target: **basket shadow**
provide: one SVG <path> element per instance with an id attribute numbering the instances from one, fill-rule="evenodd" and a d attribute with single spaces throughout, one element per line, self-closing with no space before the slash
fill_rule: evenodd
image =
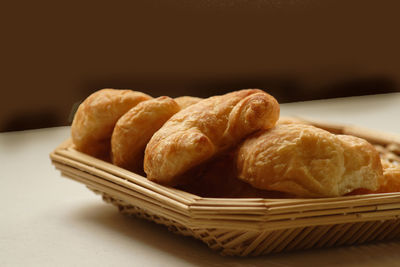
<path id="1" fill-rule="evenodd" d="M 205 266 L 218 266 L 225 265 L 229 260 L 229 258 L 224 258 L 217 253 L 211 250 L 204 244 L 200 241 L 190 237 L 181 236 L 168 231 L 166 227 L 143 219 L 127 216 L 120 213 L 115 207 L 99 202 L 99 204 L 83 206 L 72 215 L 74 220 L 79 223 L 92 225 L 98 229 L 111 232 L 119 239 L 116 240 L 127 241 L 134 240 L 151 250 L 155 253 L 159 252 L 172 255 L 189 264 Z M 133 252 L 132 258 L 136 257 Z"/>
<path id="2" fill-rule="evenodd" d="M 400 258 L 400 241 L 394 241 L 373 243 L 369 243 L 361 245 L 333 247 L 329 248 L 310 249 L 303 251 L 296 251 L 271 255 L 267 257 L 270 261 L 280 265 L 278 266 L 291 266 L 308 267 L 314 264 L 321 264 L 321 266 L 392 266 L 399 266 Z"/>
<path id="3" fill-rule="evenodd" d="M 400 261 L 400 241 L 385 242 L 368 244 L 356 246 L 349 246 L 290 252 L 245 258 L 241 257 L 223 256 L 210 249 L 202 242 L 191 237 L 187 237 L 175 234 L 167 230 L 165 226 L 161 225 L 138 218 L 126 216 L 118 212 L 115 207 L 100 202 L 97 204 L 93 204 L 84 206 L 71 215 L 75 221 L 92 225 L 101 230 L 108 231 L 117 236 L 119 240 L 127 242 L 134 240 L 156 253 L 160 252 L 166 254 L 172 255 L 190 265 L 199 266 L 241 266 L 310 266 L 318 262 L 322 263 L 326 266 L 332 266 L 346 264 L 346 266 L 377 266 L 398 264 Z M 132 258 L 136 257 L 133 252 Z"/>

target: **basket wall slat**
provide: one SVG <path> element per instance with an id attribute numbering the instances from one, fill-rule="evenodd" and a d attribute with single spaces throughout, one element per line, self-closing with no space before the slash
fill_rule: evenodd
<path id="1" fill-rule="evenodd" d="M 335 245 L 338 246 L 345 244 L 347 242 L 351 243 L 352 240 L 351 239 L 353 236 L 354 235 L 364 227 L 365 227 L 365 222 L 360 222 L 362 223 L 355 223 L 352 225 L 350 227 L 347 231 L 345 235 L 336 242 Z"/>
<path id="2" fill-rule="evenodd" d="M 143 177 L 137 175 L 137 183 L 131 182 L 132 176 L 129 180 L 127 176 L 120 176 L 112 175 L 116 172 L 111 173 L 104 170 L 96 166 L 90 165 L 86 165 L 82 162 L 65 157 L 55 154 L 53 157 L 56 162 L 59 162 L 65 165 L 68 165 L 80 170 L 90 173 L 98 177 L 101 177 L 113 182 L 114 183 L 120 184 L 130 188 L 133 190 L 146 190 L 146 193 L 157 193 L 158 198 L 164 196 L 163 200 L 164 199 L 172 200 L 176 200 L 176 203 L 181 203 L 184 205 L 190 204 L 193 199 L 188 199 L 182 196 L 187 196 L 180 193 L 184 191 L 164 187 L 164 190 L 161 190 L 159 186 L 154 186 L 152 183 Z M 138 182 L 143 182 L 144 179 L 147 181 L 141 184 Z M 91 166 L 88 169 L 87 166 Z M 177 194 L 173 193 L 177 191 Z M 142 186 L 144 184 L 147 186 Z"/>
<path id="3" fill-rule="evenodd" d="M 366 232 L 370 230 L 371 228 L 375 223 L 375 221 L 371 221 L 373 222 L 366 222 L 360 223 L 360 227 L 352 236 L 348 238 L 348 242 L 352 244 L 358 243 L 356 242 L 363 236 L 365 236 Z"/>
<path id="4" fill-rule="evenodd" d="M 396 232 L 400 232 L 400 220 L 395 220 L 385 231 L 385 232 L 380 235 L 377 239 L 379 241 L 385 240 L 388 236 L 396 236 Z"/>
<path id="5" fill-rule="evenodd" d="M 188 218 L 177 213 L 170 212 L 164 207 L 160 205 L 156 205 L 133 197 L 127 194 L 125 194 L 117 190 L 111 188 L 107 188 L 99 184 L 87 180 L 83 180 L 78 176 L 73 175 L 75 174 L 70 174 L 66 173 L 68 177 L 82 183 L 87 184 L 88 188 L 94 191 L 102 193 L 100 194 L 105 194 L 112 195 L 119 198 L 119 199 L 132 205 L 137 205 L 141 207 L 146 210 L 150 210 L 156 212 L 160 215 L 178 222 L 182 224 L 187 224 Z"/>
<path id="6" fill-rule="evenodd" d="M 286 239 L 287 237 L 293 233 L 293 231 L 288 229 L 286 230 L 281 230 L 276 239 L 272 242 L 264 249 L 262 253 L 264 254 L 268 254 L 272 252 L 275 252 Z M 287 243 L 286 246 L 287 248 Z"/>
<path id="7" fill-rule="evenodd" d="M 386 204 L 395 203 L 397 204 L 400 199 L 400 193 L 387 193 L 385 194 L 377 194 L 361 195 L 356 197 L 350 196 L 333 198 L 329 199 L 311 199 L 307 202 L 303 202 L 303 200 L 299 200 L 299 202 L 294 205 L 291 204 L 287 205 L 282 204 L 282 205 L 275 207 L 272 206 L 268 207 L 268 214 L 280 213 L 299 212 L 313 210 L 322 210 L 342 208 L 349 208 L 372 204 L 374 205 L 379 204 Z"/>
<path id="8" fill-rule="evenodd" d="M 157 205 L 168 204 L 168 208 L 169 207 L 173 208 L 174 212 L 179 212 L 184 215 L 188 215 L 188 207 L 180 203 L 173 200 L 158 196 L 157 200 L 154 199 L 151 194 L 146 194 L 146 191 L 137 190 L 139 191 L 130 190 L 130 188 L 126 188 L 122 186 L 108 181 L 93 175 L 78 170 L 67 166 L 58 166 L 67 176 L 72 175 L 76 178 L 85 178 L 80 180 L 81 182 L 85 181 L 92 182 L 91 184 L 96 184 L 100 189 L 103 185 L 106 188 L 108 188 L 116 190 L 126 194 L 142 200 Z"/>
<path id="9" fill-rule="evenodd" d="M 289 243 L 291 243 L 296 237 L 304 228 L 300 227 L 301 228 L 296 228 L 288 229 L 284 231 L 285 235 L 285 239 L 274 249 L 274 252 L 280 252 L 285 251 L 285 250 Z"/>
<path id="10" fill-rule="evenodd" d="M 312 235 L 309 239 L 308 245 L 307 243 L 303 248 L 304 249 L 309 249 L 313 247 L 318 241 L 319 240 L 323 237 L 330 228 L 332 228 L 332 225 L 326 225 L 322 226 L 318 226 L 316 230 L 314 231 Z"/>
<path id="11" fill-rule="evenodd" d="M 245 248 L 241 254 L 241 256 L 246 256 L 255 250 L 259 245 L 271 232 L 269 231 L 265 231 L 261 233 L 258 233 L 252 242 Z"/>
<path id="12" fill-rule="evenodd" d="M 387 220 L 389 221 L 383 221 L 377 222 L 378 225 L 380 225 L 376 228 L 374 230 L 371 234 L 366 240 L 366 242 L 368 242 L 375 241 L 379 235 L 379 234 L 383 232 L 386 226 L 387 228 L 388 224 L 392 222 L 392 220 Z"/>
<path id="13" fill-rule="evenodd" d="M 276 240 L 277 240 L 280 235 L 285 231 L 288 231 L 286 230 L 279 230 L 277 231 L 268 231 L 268 234 L 267 234 L 262 242 L 261 241 L 259 245 L 257 248 L 254 253 L 257 255 L 265 254 L 264 253 L 264 252 L 268 247 L 268 246 Z"/>
<path id="14" fill-rule="evenodd" d="M 336 243 L 340 241 L 343 236 L 345 236 L 346 233 L 350 228 L 353 224 L 354 223 L 344 223 L 346 224 L 342 224 L 340 228 L 336 231 L 335 235 L 331 236 L 331 238 L 323 245 L 326 247 L 331 247 L 335 245 Z"/>
<path id="15" fill-rule="evenodd" d="M 374 221 L 370 227 L 369 227 L 367 231 L 365 231 L 363 235 L 358 239 L 357 243 L 361 244 L 362 243 L 366 243 L 368 239 L 369 240 L 371 241 L 374 239 L 372 238 L 371 238 L 377 229 L 381 226 L 382 222 L 383 221 Z"/>
<path id="16" fill-rule="evenodd" d="M 243 232 L 239 235 L 236 236 L 236 238 L 232 239 L 224 244 L 224 248 L 229 249 L 231 249 L 251 238 L 258 234 L 252 231 L 246 231 L 244 232 Z"/>
<path id="17" fill-rule="evenodd" d="M 183 203 L 189 203 L 195 199 L 201 198 L 197 196 L 180 190 L 172 188 L 161 186 L 150 181 L 146 178 L 118 167 L 109 163 L 89 156 L 85 154 L 72 149 L 69 147 L 65 149 L 58 150 L 50 156 L 54 158 L 61 156 L 57 160 L 68 161 L 68 164 L 74 165 L 78 168 L 82 166 L 91 166 L 93 167 L 92 171 L 101 170 L 106 173 L 113 174 L 140 186 L 151 190 L 167 196 L 172 199 L 175 199 Z"/>
<path id="18" fill-rule="evenodd" d="M 301 243 L 314 228 L 315 230 L 315 227 L 305 227 L 294 239 L 291 243 L 290 242 L 286 248 L 286 250 L 293 250 L 302 243 Z"/>

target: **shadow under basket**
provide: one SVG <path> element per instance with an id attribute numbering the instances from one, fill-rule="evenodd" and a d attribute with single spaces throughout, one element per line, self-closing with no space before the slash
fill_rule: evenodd
<path id="1" fill-rule="evenodd" d="M 222 255 L 253 256 L 288 251 L 358 244 L 400 238 L 400 193 L 391 193 L 347 196 L 331 198 L 307 199 L 215 198 L 205 198 L 176 189 L 163 186 L 150 181 L 144 177 L 82 153 L 75 150 L 69 139 L 50 154 L 52 162 L 62 175 L 85 184 L 90 190 L 102 195 L 103 200 L 118 207 L 120 212 L 149 220 L 166 226 L 170 230 L 176 233 L 200 239 L 212 249 L 219 251 Z M 334 133 L 349 134 L 364 138 L 376 145 L 382 156 L 390 161 L 400 163 L 400 136 L 351 126 L 329 124 L 308 120 L 309 123 Z"/>

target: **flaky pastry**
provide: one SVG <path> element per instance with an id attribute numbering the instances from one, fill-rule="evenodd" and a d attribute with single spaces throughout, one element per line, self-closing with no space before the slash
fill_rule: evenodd
<path id="1" fill-rule="evenodd" d="M 386 160 L 382 160 L 383 172 L 383 177 L 380 183 L 378 190 L 373 193 L 383 193 L 400 192 L 400 166 L 399 164 L 395 164 Z"/>
<path id="2" fill-rule="evenodd" d="M 279 117 L 279 104 L 272 96 L 258 89 L 247 89 L 205 99 L 180 111 L 170 118 L 153 136 L 147 145 L 145 152 L 144 169 L 149 179 L 167 185 L 175 185 L 180 182 L 178 177 L 186 171 L 199 164 L 209 159 L 218 153 L 235 145 L 244 137 L 259 129 L 267 129 L 274 126 Z"/>
<path id="3" fill-rule="evenodd" d="M 248 138 L 238 147 L 237 160 L 238 174 L 239 178 L 257 188 L 269 190 L 275 190 L 290 193 L 302 197 L 330 197 L 341 196 L 359 188 L 365 188 L 371 190 L 376 190 L 378 186 L 378 181 L 382 175 L 382 168 L 380 161 L 379 154 L 371 144 L 364 140 L 353 136 L 339 136 L 309 125 L 301 124 L 281 124 L 270 130 L 261 131 Z"/>
<path id="4" fill-rule="evenodd" d="M 102 89 L 92 94 L 83 101 L 78 108 L 73 120 L 71 128 L 71 134 L 72 140 L 77 150 L 96 157 L 103 158 L 108 158 L 110 153 L 110 140 L 114 126 L 118 119 L 127 111 L 141 102 L 153 98 L 143 93 L 130 90 L 106 89 Z"/>
<path id="5" fill-rule="evenodd" d="M 291 124 L 295 123 L 300 124 L 309 124 L 303 120 L 299 118 L 288 116 L 280 116 L 279 121 L 278 119 L 277 124 Z"/>
<path id="6" fill-rule="evenodd" d="M 377 190 L 359 189 L 352 191 L 349 195 L 373 194 L 380 193 L 389 193 L 400 192 L 400 165 L 389 161 L 385 159 L 381 159 L 381 161 L 383 169 L 383 175 L 379 181 L 379 186 Z"/>
<path id="7" fill-rule="evenodd" d="M 116 124 L 113 132 L 111 142 L 112 160 L 115 165 L 137 172 L 143 172 L 143 163 L 144 151 L 147 143 L 155 132 L 173 115 L 181 109 L 173 99 L 166 96 L 162 96 L 157 98 L 142 102 L 131 109 L 120 118 Z"/>
<path id="8" fill-rule="evenodd" d="M 177 102 L 181 109 L 187 108 L 188 107 L 192 105 L 197 103 L 202 100 L 202 98 L 190 96 L 180 96 L 182 97 L 177 97 L 173 99 Z"/>

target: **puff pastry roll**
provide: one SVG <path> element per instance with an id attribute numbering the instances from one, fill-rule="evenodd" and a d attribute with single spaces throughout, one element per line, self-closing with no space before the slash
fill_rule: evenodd
<path id="1" fill-rule="evenodd" d="M 301 197 L 334 197 L 344 195 L 358 188 L 364 188 L 375 191 L 378 187 L 378 182 L 382 174 L 382 167 L 379 154 L 371 144 L 364 140 L 356 137 L 335 135 L 313 126 L 301 124 L 280 124 L 270 130 L 258 132 L 244 141 L 238 148 L 237 159 L 238 174 L 239 178 L 257 188 L 284 192 Z"/>
<path id="2" fill-rule="evenodd" d="M 209 159 L 218 153 L 237 144 L 241 139 L 255 131 L 263 128 L 267 129 L 274 126 L 279 117 L 279 104 L 272 96 L 259 89 L 246 89 L 219 96 L 214 96 L 203 100 L 180 111 L 170 118 L 153 136 L 147 145 L 145 152 L 144 169 L 149 179 L 167 185 L 175 185 L 180 183 L 179 176 L 193 167 Z"/>
<path id="3" fill-rule="evenodd" d="M 76 149 L 87 154 L 100 158 L 108 159 L 111 148 L 111 136 L 115 125 L 118 119 L 131 108 L 143 101 L 151 99 L 152 97 L 143 93 L 130 90 L 107 89 L 103 89 L 93 93 L 82 102 L 78 108 L 73 120 L 71 128 L 71 137 Z"/>
<path id="4" fill-rule="evenodd" d="M 166 96 L 161 97 L 142 102 L 131 109 L 120 118 L 116 124 L 113 132 L 111 142 L 112 160 L 115 165 L 122 167 L 135 172 L 143 173 L 143 163 L 144 151 L 147 143 L 155 132 L 173 115 L 181 109 L 173 99 Z"/>

